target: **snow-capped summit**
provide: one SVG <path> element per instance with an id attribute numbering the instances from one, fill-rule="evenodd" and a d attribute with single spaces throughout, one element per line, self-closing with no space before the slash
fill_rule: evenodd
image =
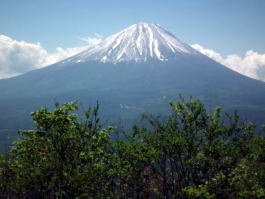
<path id="1" fill-rule="evenodd" d="M 168 60 L 181 55 L 200 54 L 195 49 L 184 43 L 178 39 L 173 35 L 158 25 L 157 24 L 139 23 L 131 26 L 125 29 L 120 32 L 109 37 L 97 45 L 89 48 L 82 52 L 64 61 L 65 62 L 84 62 L 92 60 L 97 60 L 103 62 L 114 62 L 114 63 L 126 61 L 145 62 L 148 60 L 158 60 L 163 61 Z"/>

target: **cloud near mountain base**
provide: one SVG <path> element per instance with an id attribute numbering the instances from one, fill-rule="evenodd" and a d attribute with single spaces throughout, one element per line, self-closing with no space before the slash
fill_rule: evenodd
<path id="1" fill-rule="evenodd" d="M 55 53 L 49 53 L 42 47 L 40 43 L 30 43 L 23 41 L 18 41 L 4 35 L 0 35 L 0 79 L 6 78 L 18 75 L 36 69 L 44 67 L 57 62 L 71 56 L 76 54 L 86 49 L 89 46 L 84 46 L 80 47 L 64 49 L 60 47 L 56 48 Z"/>
<path id="2" fill-rule="evenodd" d="M 252 78 L 260 80 L 265 81 L 265 54 L 260 54 L 252 50 L 250 50 L 246 52 L 244 57 L 241 57 L 235 54 L 229 55 L 225 57 L 211 49 L 204 48 L 204 47 L 198 44 L 194 44 L 196 45 L 191 45 L 192 47 L 200 52 L 205 55 L 220 63 L 237 72 Z"/>

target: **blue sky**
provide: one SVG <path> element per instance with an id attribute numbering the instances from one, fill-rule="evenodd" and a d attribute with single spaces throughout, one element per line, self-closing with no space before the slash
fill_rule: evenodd
<path id="1" fill-rule="evenodd" d="M 83 0 L 0 0 L 0 33 L 17 40 L 22 40 L 35 43 L 39 41 L 46 50 L 52 51 L 59 46 L 65 48 L 79 46 L 85 44 L 79 37 L 93 37 L 95 33 L 101 34 L 105 37 L 117 32 L 135 23 L 142 22 L 158 23 L 182 40 L 189 44 L 199 44 L 223 54 L 224 55 L 235 53 L 242 56 L 246 51 L 251 49 L 261 53 L 265 53 L 265 0 L 144 0 L 99 0 L 95 1 Z"/>

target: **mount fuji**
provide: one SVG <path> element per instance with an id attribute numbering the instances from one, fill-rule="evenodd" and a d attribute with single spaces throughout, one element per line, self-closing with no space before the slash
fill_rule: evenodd
<path id="1" fill-rule="evenodd" d="M 178 94 L 200 98 L 210 109 L 217 105 L 221 105 L 228 111 L 237 109 L 244 118 L 252 120 L 258 123 L 265 123 L 265 83 L 260 81 L 249 78 L 233 71 L 203 55 L 171 34 L 160 26 L 155 24 L 141 23 L 131 26 L 107 38 L 97 45 L 90 47 L 78 54 L 59 62 L 41 69 L 35 70 L 16 77 L 0 80 L 0 128 L 12 132 L 22 128 L 32 128 L 29 113 L 42 106 L 50 106 L 56 101 L 62 102 L 76 100 L 84 107 L 95 104 L 98 99 L 102 112 L 102 119 L 109 119 L 114 123 L 123 120 L 126 125 L 134 121 L 142 112 L 150 112 L 156 114 L 165 114 L 168 110 L 167 103 L 169 99 L 175 99 Z"/>
<path id="2" fill-rule="evenodd" d="M 97 60 L 101 62 L 113 62 L 113 63 L 134 61 L 135 62 L 146 62 L 152 60 L 159 60 L 164 61 L 168 60 L 175 59 L 179 56 L 192 55 L 198 54 L 198 51 L 197 51 L 188 45 L 182 42 L 173 35 L 167 31 L 156 24 L 139 23 L 131 26 L 128 28 L 120 32 L 109 37 L 104 41 L 98 45 L 90 48 L 82 52 L 76 56 L 74 56 L 64 61 L 64 63 L 75 62 L 75 63 L 91 61 L 92 60 Z"/>

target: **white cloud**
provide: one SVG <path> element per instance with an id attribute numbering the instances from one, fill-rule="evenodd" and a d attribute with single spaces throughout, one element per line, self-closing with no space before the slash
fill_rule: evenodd
<path id="1" fill-rule="evenodd" d="M 57 47 L 55 53 L 49 54 L 46 56 L 45 61 L 41 66 L 41 67 L 50 65 L 57 62 L 74 55 L 77 54 L 82 51 L 89 47 L 90 46 L 81 46 L 83 47 L 68 48 L 64 49 L 60 47 Z"/>
<path id="2" fill-rule="evenodd" d="M 100 35 L 96 34 L 96 38 L 87 38 L 87 43 L 85 46 L 73 48 L 68 48 L 64 49 L 60 47 L 56 48 L 55 53 L 50 53 L 42 47 L 40 43 L 30 43 L 23 41 L 18 41 L 4 35 L 0 35 L 0 79 L 6 78 L 14 76 L 39 68 L 52 64 L 71 56 L 76 54 L 84 50 L 88 47 L 96 44 L 102 40 Z"/>
<path id="3" fill-rule="evenodd" d="M 17 41 L 3 35 L 0 35 L 0 76 L 3 77 L 13 76 L 18 74 L 23 73 L 41 66 L 45 61 L 45 57 L 47 57 L 47 51 L 43 49 L 39 43 L 35 44 L 29 43 L 22 41 Z"/>
<path id="4" fill-rule="evenodd" d="M 260 80 L 265 81 L 265 54 L 260 54 L 252 50 L 250 50 L 246 52 L 244 57 L 235 54 L 229 55 L 225 57 L 211 49 L 207 49 L 198 44 L 191 45 L 191 46 L 203 54 L 224 65 L 231 69 L 249 77 Z"/>
<path id="5" fill-rule="evenodd" d="M 95 45 L 99 44 L 102 40 L 102 35 L 101 35 L 97 33 L 95 33 L 95 37 L 79 38 L 82 40 L 88 43 L 89 47 L 91 45 Z"/>

